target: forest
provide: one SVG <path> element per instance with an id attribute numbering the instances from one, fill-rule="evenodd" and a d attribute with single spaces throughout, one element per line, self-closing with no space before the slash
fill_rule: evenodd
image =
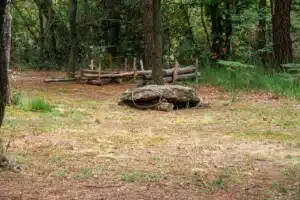
<path id="1" fill-rule="evenodd" d="M 300 198 L 300 24 L 300 0 L 59 0 L 0 0 L 0 200 L 17 199 L 180 199 L 274 199 L 295 200 Z"/>

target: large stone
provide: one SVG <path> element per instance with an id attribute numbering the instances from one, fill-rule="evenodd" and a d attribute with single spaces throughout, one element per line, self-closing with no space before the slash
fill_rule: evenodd
<path id="1" fill-rule="evenodd" d="M 196 90 L 192 88 L 179 85 L 147 85 L 147 86 L 130 89 L 126 90 L 121 96 L 120 101 L 121 103 L 141 108 L 150 108 L 154 107 L 157 108 L 157 104 L 159 104 L 163 102 L 167 102 L 173 104 L 174 108 L 185 107 L 194 107 L 200 104 L 200 99 L 196 92 Z"/>

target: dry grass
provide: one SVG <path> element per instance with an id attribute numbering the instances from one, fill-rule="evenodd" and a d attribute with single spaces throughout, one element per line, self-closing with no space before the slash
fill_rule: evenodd
<path id="1" fill-rule="evenodd" d="M 276 100 L 269 100 L 270 94 L 242 94 L 237 102 L 231 104 L 223 103 L 231 99 L 228 94 L 216 89 L 206 87 L 198 89 L 206 100 L 212 103 L 212 109 L 184 110 L 167 113 L 155 111 L 140 111 L 118 106 L 117 102 L 119 94 L 132 85 L 113 85 L 98 87 L 74 84 L 45 84 L 41 82 L 47 74 L 37 73 L 25 73 L 17 81 L 18 90 L 23 92 L 26 97 L 37 96 L 45 98 L 54 107 L 53 111 L 46 113 L 32 112 L 16 108 L 8 108 L 3 133 L 6 138 L 13 137 L 9 151 L 17 155 L 17 159 L 23 164 L 24 170 L 19 174 L 0 172 L 0 199 L 154 199 L 300 199 L 300 110 L 297 106 L 298 102 L 283 98 Z"/>

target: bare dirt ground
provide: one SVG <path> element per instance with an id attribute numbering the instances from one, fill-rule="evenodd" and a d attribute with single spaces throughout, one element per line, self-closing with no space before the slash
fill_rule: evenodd
<path id="1" fill-rule="evenodd" d="M 19 173 L 0 171 L 0 200 L 17 199 L 60 199 L 65 200 L 76 199 L 83 200 L 162 199 L 179 200 L 183 199 L 228 200 L 275 199 L 293 200 L 300 199 L 300 102 L 281 97 L 277 99 L 270 94 L 263 93 L 239 94 L 237 102 L 230 103 L 231 95 L 215 88 L 203 86 L 198 89 L 200 95 L 212 104 L 212 109 L 201 109 L 179 110 L 168 113 L 157 111 L 142 111 L 116 105 L 120 94 L 128 88 L 135 86 L 128 84 L 100 86 L 79 85 L 74 83 L 44 84 L 43 79 L 57 74 L 52 72 L 24 72 L 17 79 L 14 90 L 29 98 L 43 97 L 55 107 L 52 112 L 32 112 L 16 107 L 8 107 L 3 134 L 5 138 L 13 137 L 9 150 L 25 168 Z"/>

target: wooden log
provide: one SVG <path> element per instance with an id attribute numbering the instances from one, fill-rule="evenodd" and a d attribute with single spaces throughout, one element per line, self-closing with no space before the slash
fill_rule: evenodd
<path id="1" fill-rule="evenodd" d="M 72 82 L 77 80 L 74 78 L 48 78 L 50 79 L 45 79 L 44 81 L 45 83 L 58 82 Z"/>
<path id="2" fill-rule="evenodd" d="M 177 72 L 178 75 L 182 74 L 193 73 L 195 72 L 195 68 L 192 64 L 191 66 L 189 66 L 181 68 L 178 67 Z M 164 75 L 165 76 L 172 76 L 174 71 L 174 68 L 170 69 L 163 69 Z M 141 75 L 151 75 L 152 71 L 153 70 L 146 70 L 144 71 L 138 71 L 138 74 Z"/>
<path id="3" fill-rule="evenodd" d="M 172 79 L 174 79 L 172 81 L 174 84 L 177 78 L 178 72 L 178 70 L 179 66 L 177 62 L 176 63 L 173 69 L 173 74 L 171 75 L 173 75 Z"/>
<path id="4" fill-rule="evenodd" d="M 141 58 L 140 61 L 141 71 L 145 71 L 144 70 L 143 60 Z"/>
<path id="5" fill-rule="evenodd" d="M 97 79 L 98 77 L 103 78 L 114 78 L 125 77 L 129 77 L 134 75 L 134 72 L 122 72 L 124 73 L 114 74 L 101 74 L 99 77 L 99 74 L 92 74 L 84 73 L 83 76 L 84 77 L 91 79 Z"/>
<path id="6" fill-rule="evenodd" d="M 136 58 L 134 58 L 133 63 L 133 68 L 134 74 L 133 81 L 136 81 L 136 76 L 137 78 L 138 73 L 136 65 Z"/>
<path id="7" fill-rule="evenodd" d="M 81 69 L 80 71 L 83 73 L 98 74 L 99 74 L 99 71 L 97 70 Z M 117 74 L 120 73 L 116 71 L 112 72 L 109 72 L 101 71 L 101 74 Z"/>
<path id="8" fill-rule="evenodd" d="M 198 58 L 196 58 L 195 65 L 196 74 L 198 74 L 198 69 L 199 71 L 198 64 Z M 196 76 L 196 82 L 197 86 L 199 84 L 199 80 L 198 77 L 200 76 Z"/>
<path id="9" fill-rule="evenodd" d="M 100 78 L 102 69 L 101 62 L 100 60 L 99 64 L 98 75 L 98 79 L 100 82 L 101 76 Z"/>
<path id="10" fill-rule="evenodd" d="M 195 78 L 197 77 L 196 73 L 190 73 L 192 74 L 187 74 L 177 75 L 176 80 L 174 81 L 179 81 L 186 80 L 190 79 Z M 173 77 L 165 77 L 163 78 L 165 82 L 169 82 L 167 83 L 173 82 Z M 200 76 L 200 73 L 198 73 L 198 76 Z"/>
<path id="11" fill-rule="evenodd" d="M 87 84 L 92 85 L 94 85 L 101 86 L 112 82 L 112 80 L 110 79 L 103 79 L 99 80 L 91 80 L 87 81 Z"/>
<path id="12" fill-rule="evenodd" d="M 184 74 L 178 75 L 176 76 L 176 80 L 174 81 L 183 80 L 189 79 L 192 78 L 196 78 L 196 76 L 197 78 L 196 73 L 190 73 L 188 74 Z M 173 76 L 167 76 L 163 78 L 165 82 L 173 82 Z M 151 79 L 151 75 L 147 75 L 145 76 L 147 80 L 150 80 Z M 200 74 L 198 71 L 198 76 L 200 76 Z"/>
<path id="13" fill-rule="evenodd" d="M 183 74 L 192 73 L 196 71 L 195 67 L 193 65 L 185 67 L 179 68 L 178 69 L 177 74 Z M 99 73 L 98 70 L 81 69 L 81 72 L 85 74 L 97 74 Z M 143 70 L 141 71 L 137 71 L 137 74 L 140 75 L 151 75 L 152 71 L 152 70 Z M 174 68 L 170 69 L 163 69 L 164 73 L 165 76 L 169 76 L 173 75 Z M 106 72 L 102 71 L 101 74 L 119 74 L 120 72 L 116 72 L 117 71 L 111 72 Z M 125 72 L 121 72 L 122 73 L 124 73 Z"/>
<path id="14" fill-rule="evenodd" d="M 91 70 L 94 70 L 94 66 L 93 61 L 92 59 L 91 62 L 90 66 L 89 66 Z"/>
<path id="15" fill-rule="evenodd" d="M 125 58 L 125 64 L 124 62 L 125 71 L 126 73 L 128 69 L 127 66 L 127 58 Z"/>

